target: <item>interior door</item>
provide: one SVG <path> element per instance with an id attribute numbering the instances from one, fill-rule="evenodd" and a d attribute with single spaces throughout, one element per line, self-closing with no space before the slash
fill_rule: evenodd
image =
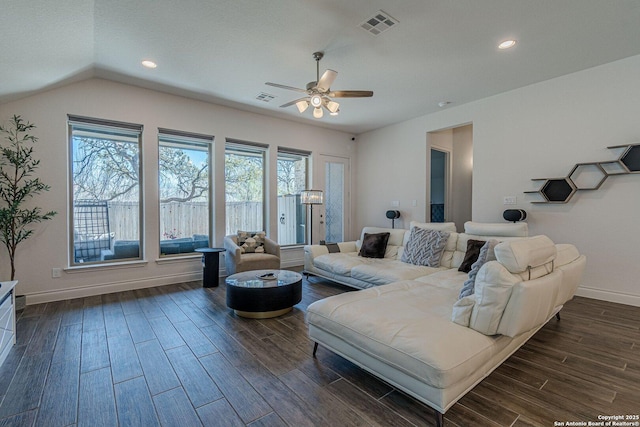
<path id="1" fill-rule="evenodd" d="M 322 155 L 320 165 L 319 181 L 324 187 L 324 202 L 319 212 L 318 218 L 313 217 L 313 221 L 318 223 L 312 226 L 319 231 L 313 234 L 315 240 L 324 240 L 328 242 L 341 242 L 346 240 L 350 230 L 350 163 L 348 158 Z"/>

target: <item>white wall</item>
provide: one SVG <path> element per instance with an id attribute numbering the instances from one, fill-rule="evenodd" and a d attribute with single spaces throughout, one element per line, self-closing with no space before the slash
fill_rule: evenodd
<path id="1" fill-rule="evenodd" d="M 278 146 L 312 151 L 312 161 L 316 161 L 319 153 L 352 158 L 356 151 L 350 134 L 268 117 L 158 92 L 99 79 L 91 79 L 29 97 L 0 106 L 0 120 L 4 123 L 15 113 L 38 126 L 34 133 L 39 139 L 35 155 L 42 160 L 39 172 L 41 179 L 52 187 L 50 191 L 37 198 L 36 205 L 59 212 L 55 218 L 37 227 L 35 236 L 18 247 L 17 264 L 18 293 L 26 294 L 28 305 L 39 302 L 198 279 L 203 275 L 199 257 L 173 262 L 159 261 L 158 230 L 157 128 L 160 127 L 215 136 L 214 161 L 215 239 L 214 244 L 221 246 L 224 233 L 224 141 L 226 137 L 269 144 L 267 179 L 271 188 L 276 189 L 276 162 Z M 143 160 L 144 164 L 146 263 L 135 267 L 112 267 L 65 270 L 61 278 L 51 279 L 51 268 L 68 266 L 67 195 L 68 169 L 67 114 L 86 116 L 140 124 L 144 125 L 143 138 Z M 277 231 L 275 194 L 268 194 L 268 234 L 275 238 Z M 302 265 L 302 249 L 283 252 L 283 265 Z M 8 256 L 4 248 L 0 248 L 0 279 L 9 280 Z"/>
<path id="2" fill-rule="evenodd" d="M 465 222 L 472 218 L 472 207 L 473 187 L 472 183 L 473 173 L 473 136 L 472 134 L 473 128 L 470 124 L 452 129 L 452 143 L 453 147 L 452 164 L 452 189 L 451 193 L 452 215 L 451 219 L 456 225 L 457 229 L 462 230 Z"/>
<path id="3" fill-rule="evenodd" d="M 526 209 L 531 234 L 548 234 L 554 241 L 574 243 L 587 257 L 587 268 L 578 294 L 640 306 L 640 288 L 638 260 L 640 235 L 640 174 L 609 177 L 598 191 L 578 191 L 568 204 L 530 204 L 535 197 L 522 192 L 540 188 L 531 178 L 565 177 L 576 163 L 603 161 L 617 158 L 615 153 L 605 147 L 640 142 L 640 55 L 547 81 L 359 135 L 358 144 L 357 198 L 354 202 L 358 205 L 357 229 L 365 225 L 386 225 L 383 213 L 390 200 L 399 200 L 406 225 L 409 219 L 424 220 L 426 216 L 425 182 L 426 172 L 426 133 L 469 123 L 473 123 L 473 221 L 502 222 L 503 196 L 517 195 L 517 208 Z M 409 208 L 412 199 L 418 199 L 418 208 Z M 380 170 L 390 171 L 383 177 Z"/>

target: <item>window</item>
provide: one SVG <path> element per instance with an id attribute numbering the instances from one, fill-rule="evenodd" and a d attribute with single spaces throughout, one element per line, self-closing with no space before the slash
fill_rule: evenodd
<path id="1" fill-rule="evenodd" d="M 70 253 L 71 265 L 78 265 L 88 263 L 100 263 L 136 259 L 141 259 L 143 251 L 142 241 L 141 164 L 141 145 L 142 125 L 138 125 L 74 116 L 69 116 L 70 162 L 71 185 L 70 204 L 71 244 Z"/>
<path id="2" fill-rule="evenodd" d="M 160 256 L 194 252 L 196 248 L 209 247 L 210 237 L 209 229 L 211 208 L 209 191 L 210 185 L 209 169 L 213 137 L 186 133 L 159 128 L 159 171 L 160 249 Z"/>
<path id="3" fill-rule="evenodd" d="M 225 191 L 226 213 L 226 234 L 236 234 L 238 230 L 251 231 L 260 231 L 265 230 L 264 217 L 264 198 L 265 190 L 264 169 L 266 148 L 258 145 L 228 141 L 225 150 Z"/>
<path id="4" fill-rule="evenodd" d="M 278 205 L 278 244 L 283 245 L 305 244 L 306 212 L 306 206 L 301 204 L 300 193 L 308 187 L 308 165 L 309 153 L 279 148 L 277 161 Z"/>

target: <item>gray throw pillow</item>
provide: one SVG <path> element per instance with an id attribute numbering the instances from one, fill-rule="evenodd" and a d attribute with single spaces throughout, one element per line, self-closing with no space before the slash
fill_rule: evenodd
<path id="1" fill-rule="evenodd" d="M 402 255 L 401 261 L 412 264 L 433 267 L 439 267 L 441 258 L 445 248 L 450 233 L 445 231 L 431 230 L 416 227 L 411 228 L 410 236 Z"/>
<path id="2" fill-rule="evenodd" d="M 494 248 L 499 242 L 493 239 L 487 241 L 482 247 L 478 256 L 478 259 L 474 262 L 468 275 L 468 279 L 464 283 L 459 295 L 458 299 L 461 299 L 467 296 L 474 294 L 476 277 L 481 267 L 487 262 L 495 259 Z"/>

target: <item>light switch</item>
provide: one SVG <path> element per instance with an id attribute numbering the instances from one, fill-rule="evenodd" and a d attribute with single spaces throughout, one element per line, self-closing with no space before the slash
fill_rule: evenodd
<path id="1" fill-rule="evenodd" d="M 503 200 L 503 204 L 506 205 L 516 205 L 517 203 L 517 196 L 504 196 Z"/>

